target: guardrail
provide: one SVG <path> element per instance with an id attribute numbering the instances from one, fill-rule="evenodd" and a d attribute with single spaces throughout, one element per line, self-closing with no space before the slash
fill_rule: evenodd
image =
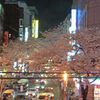
<path id="1" fill-rule="evenodd" d="M 63 74 L 65 73 L 65 71 L 63 72 L 0 72 L 1 73 L 5 74 L 4 73 L 6 74 L 4 76 L 2 75 L 1 74 L 0 79 L 62 79 L 63 78 Z M 92 72 L 93 73 L 76 73 L 78 74 L 74 73 L 66 73 L 69 74 L 68 78 L 100 78 L 100 73 L 96 73 Z M 33 74 L 36 75 L 48 75 L 46 76 L 33 76 Z M 92 74 L 92 76 L 85 76 L 88 74 Z"/>

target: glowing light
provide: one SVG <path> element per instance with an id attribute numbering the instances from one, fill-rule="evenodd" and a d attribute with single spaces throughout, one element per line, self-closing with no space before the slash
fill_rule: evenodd
<path id="1" fill-rule="evenodd" d="M 64 81 L 67 81 L 68 76 L 67 73 L 64 73 L 63 78 L 64 76 Z"/>
<path id="2" fill-rule="evenodd" d="M 75 33 L 76 31 L 76 18 L 77 14 L 76 16 L 77 10 L 76 9 L 72 9 L 71 12 L 71 27 L 69 29 L 70 33 Z"/>
<path id="3" fill-rule="evenodd" d="M 39 80 L 36 80 L 36 82 L 39 82 Z"/>
<path id="4" fill-rule="evenodd" d="M 38 38 L 38 20 L 36 20 L 36 29 L 35 34 L 35 38 Z"/>
<path id="5" fill-rule="evenodd" d="M 95 100 L 100 100 L 100 85 L 95 85 L 94 90 L 94 96 Z"/>
<path id="6" fill-rule="evenodd" d="M 24 37 L 24 36 L 23 33 L 24 35 L 23 31 L 24 31 L 23 27 L 20 27 L 19 30 L 19 37 L 20 41 L 23 41 Z"/>
<path id="7" fill-rule="evenodd" d="M 28 27 L 26 27 L 25 30 L 25 42 L 29 41 L 28 40 L 28 36 L 29 32 L 28 31 Z"/>
<path id="8" fill-rule="evenodd" d="M 100 79 L 96 79 L 95 81 L 90 84 L 100 85 Z M 89 79 L 89 82 L 93 81 L 95 79 Z"/>
<path id="9" fill-rule="evenodd" d="M 3 8 L 1 4 L 0 5 L 0 14 L 2 14 L 3 10 Z"/>
<path id="10" fill-rule="evenodd" d="M 38 33 L 39 25 L 39 20 L 32 20 L 32 37 L 37 38 L 38 38 L 38 34 L 40 33 Z"/>
<path id="11" fill-rule="evenodd" d="M 18 64 L 15 60 L 13 66 L 13 67 L 16 71 L 17 70 L 17 66 Z"/>

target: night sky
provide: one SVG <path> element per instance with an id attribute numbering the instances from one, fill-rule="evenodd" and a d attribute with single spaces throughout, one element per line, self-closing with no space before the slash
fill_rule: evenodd
<path id="1" fill-rule="evenodd" d="M 68 14 L 69 12 L 70 14 L 70 9 L 72 5 L 72 0 L 25 0 L 25 2 L 29 5 L 35 6 L 38 11 L 38 18 L 40 21 L 40 30 L 45 30 L 49 28 L 51 28 L 57 25 L 65 19 Z"/>

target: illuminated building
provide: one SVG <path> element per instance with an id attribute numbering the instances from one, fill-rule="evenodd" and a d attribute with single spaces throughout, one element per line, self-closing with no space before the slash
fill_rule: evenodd
<path id="1" fill-rule="evenodd" d="M 77 19 L 76 17 L 77 21 L 76 23 L 78 24 L 76 24 L 77 28 L 77 30 L 82 30 L 86 28 L 96 28 L 96 27 L 100 28 L 100 20 L 99 13 L 98 13 L 100 9 L 100 0 L 73 0 L 73 7 L 72 8 L 77 10 Z"/>
<path id="2" fill-rule="evenodd" d="M 16 37 L 20 37 L 18 38 L 22 41 L 26 41 L 24 42 L 28 41 L 29 36 L 32 36 L 32 24 L 33 16 L 35 17 L 37 12 L 34 6 L 32 7 L 27 5 L 24 1 L 12 0 L 5 0 L 5 10 L 4 8 L 5 14 L 4 19 L 5 19 L 4 23 L 4 27 L 6 30 L 7 28 L 10 34 L 11 32 L 12 39 L 15 39 Z M 36 35 L 37 33 L 36 37 L 38 37 L 38 32 L 36 31 Z M 36 26 L 36 30 L 39 30 L 37 28 Z M 36 23 L 37 25 L 37 22 Z"/>
<path id="3" fill-rule="evenodd" d="M 71 25 L 69 29 L 70 33 L 73 33 L 73 35 L 76 31 L 76 19 L 77 15 L 76 17 L 77 11 L 76 9 L 72 9 L 71 12 L 71 20 L 70 18 L 71 22 Z"/>
<path id="4" fill-rule="evenodd" d="M 84 30 L 85 28 L 89 29 L 87 28 L 94 28 L 95 31 L 95 28 L 100 28 L 100 16 L 99 18 L 100 14 L 99 15 L 100 7 L 100 0 L 73 0 L 73 5 L 72 9 L 76 9 L 76 13 L 77 11 L 76 16 L 76 31 L 79 30 Z M 93 95 L 89 96 L 89 99 L 88 100 L 92 97 L 91 96 L 94 96 L 94 99 L 95 100 L 100 100 L 100 78 L 97 78 L 92 84 L 94 87 L 94 95 L 92 94 Z M 90 79 L 88 80 L 92 81 L 95 79 Z"/>
<path id="5" fill-rule="evenodd" d="M 74 13 L 76 10 L 76 14 L 73 15 L 76 17 L 76 32 L 78 30 L 82 30 L 87 27 L 87 0 L 73 0 L 73 4 L 72 9 L 74 9 Z"/>
<path id="6" fill-rule="evenodd" d="M 17 1 L 13 0 L 11 3 L 10 0 L 5 0 L 4 11 L 5 15 L 4 16 L 4 30 L 8 30 L 11 35 L 11 39 L 14 39 L 18 37 L 19 35 L 19 19 L 24 17 L 22 11 L 23 13 L 23 8 L 19 7 L 17 3 Z"/>

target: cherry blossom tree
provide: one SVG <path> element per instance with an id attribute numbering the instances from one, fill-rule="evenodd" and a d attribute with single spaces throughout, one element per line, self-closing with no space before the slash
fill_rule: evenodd
<path id="1" fill-rule="evenodd" d="M 65 67 L 67 71 L 67 59 L 68 53 L 71 49 L 72 46 L 69 44 L 70 39 L 69 38 L 69 34 L 63 35 L 64 34 L 61 35 L 59 40 L 55 42 L 51 41 L 51 45 L 50 43 L 46 48 L 42 49 L 38 52 L 33 53 L 32 59 L 34 60 L 33 65 L 33 66 L 38 67 L 41 69 L 42 69 L 44 65 L 48 63 L 48 60 L 52 59 L 50 60 L 52 60 L 50 64 L 50 66 L 56 67 L 60 70 L 63 69 L 61 70 L 65 70 Z"/>
<path id="2" fill-rule="evenodd" d="M 72 44 L 74 40 L 74 42 L 72 51 L 75 53 L 73 54 L 75 55 L 71 56 L 69 67 L 70 65 L 70 70 L 71 70 L 76 73 L 76 74 L 80 76 L 82 75 L 86 78 L 84 78 L 84 84 L 81 80 L 81 77 L 80 79 L 81 91 L 82 89 L 81 93 L 82 93 L 83 100 L 87 100 L 88 89 L 90 84 L 92 83 L 88 81 L 89 77 L 95 77 L 94 82 L 96 78 L 98 78 L 100 70 L 100 31 L 96 30 L 94 31 L 93 29 L 89 29 L 87 30 L 81 31 L 75 34 L 71 34 Z M 85 89 L 84 87 L 85 85 Z"/>
<path id="3" fill-rule="evenodd" d="M 11 65 L 14 58 L 22 58 L 23 60 L 27 59 L 27 55 L 29 55 L 29 58 L 32 62 L 30 66 L 31 66 L 29 70 L 35 70 L 39 71 L 43 69 L 45 65 L 49 63 L 49 64 L 52 70 L 52 68 L 57 68 L 61 71 L 69 71 L 74 73 L 77 75 L 81 76 L 82 72 L 84 77 L 84 84 L 81 80 L 81 77 L 80 79 L 80 83 L 82 90 L 82 92 L 83 100 L 86 100 L 87 96 L 89 83 L 88 78 L 91 77 L 95 77 L 97 78 L 99 74 L 98 74 L 100 71 L 100 31 L 98 30 L 95 31 L 90 29 L 78 32 L 76 34 L 72 34 L 66 33 L 68 34 L 63 34 L 61 25 L 60 25 L 53 29 L 50 29 L 44 32 L 41 32 L 43 38 L 35 39 L 31 38 L 27 43 L 18 41 L 19 40 L 11 41 L 9 42 L 8 46 L 3 48 L 3 55 L 5 62 L 9 61 Z M 70 52 L 74 52 L 74 55 L 70 56 L 70 61 L 67 59 L 69 55 L 67 54 Z M 86 88 L 84 90 L 84 86 L 85 84 Z M 50 59 L 50 63 L 49 61 Z"/>
<path id="4" fill-rule="evenodd" d="M 70 39 L 69 38 L 69 34 L 65 35 L 63 35 L 62 29 L 64 29 L 60 26 L 62 25 L 60 25 L 53 29 L 50 29 L 42 33 L 41 33 L 43 37 L 43 38 L 36 39 L 30 38 L 31 39 L 27 42 L 21 42 L 17 39 L 13 41 L 12 40 L 10 41 L 9 42 L 7 47 L 4 46 L 3 49 L 2 56 L 2 60 L 0 60 L 0 62 L 3 64 L 0 66 L 0 70 L 3 70 L 5 68 L 8 72 L 10 71 L 14 71 L 12 64 L 13 66 L 13 60 L 14 58 L 18 58 L 18 59 L 20 58 L 24 60 L 22 61 L 26 60 L 30 60 L 29 59 L 33 62 L 28 66 L 32 66 L 28 69 L 32 71 L 36 70 L 38 71 L 43 69 L 45 65 L 49 63 L 49 64 L 52 68 L 50 69 L 54 68 L 58 68 L 60 70 L 67 70 L 67 62 L 66 64 L 68 53 L 66 52 L 69 52 L 72 46 L 69 43 Z M 52 60 L 50 64 L 49 62 L 50 58 Z M 29 56 L 29 58 L 26 57 Z M 1 89 L 2 91 L 2 86 Z"/>
<path id="5" fill-rule="evenodd" d="M 64 42 L 63 38 L 62 40 L 60 38 L 62 36 L 60 36 L 63 32 L 62 24 L 61 24 L 59 25 L 53 29 L 50 29 L 44 32 L 41 32 L 41 33 L 43 37 L 43 38 L 36 39 L 30 38 L 28 42 L 21 42 L 17 39 L 14 41 L 10 41 L 7 47 L 3 47 L 3 55 L 10 63 L 11 61 L 11 65 L 13 63 L 13 59 L 16 58 L 20 59 L 18 58 L 20 58 L 24 60 L 28 59 L 27 58 L 27 56 L 29 56 L 28 60 L 29 58 L 32 62 L 36 61 L 33 59 L 36 59 L 36 54 L 39 53 L 39 55 L 39 56 L 43 56 L 41 55 L 40 54 L 42 54 L 38 52 L 40 52 L 44 52 L 46 57 L 48 55 L 48 57 L 52 56 L 53 54 L 57 54 L 57 52 L 60 52 L 61 46 L 60 48 L 61 44 L 63 47 L 61 48 L 64 48 L 63 42 Z M 35 55 L 32 59 L 31 55 L 32 57 L 35 53 Z M 43 59 L 42 58 L 40 62 L 42 62 Z M 59 43 L 56 42 L 60 41 Z M 61 42 L 61 40 L 62 41 L 62 45 Z M 61 55 L 61 53 L 58 54 Z M 58 49 L 59 47 L 59 51 Z M 62 52 L 64 52 L 63 50 Z M 47 51 L 47 55 L 46 54 Z M 51 52 L 53 53 L 50 53 Z M 38 61 L 39 63 L 39 60 Z M 35 64 L 34 65 L 35 67 Z"/>

